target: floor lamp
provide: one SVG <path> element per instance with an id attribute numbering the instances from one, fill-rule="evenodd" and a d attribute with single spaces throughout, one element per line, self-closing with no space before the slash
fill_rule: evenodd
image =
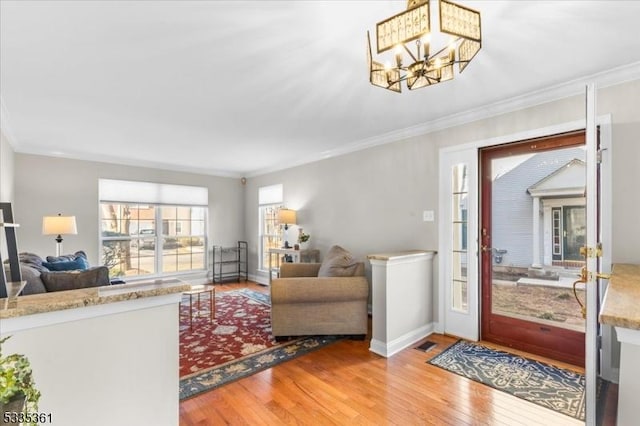
<path id="1" fill-rule="evenodd" d="M 62 242 L 63 240 L 62 235 L 76 235 L 77 231 L 76 220 L 75 216 L 63 216 L 60 213 L 56 216 L 47 216 L 43 217 L 43 224 L 42 231 L 43 235 L 57 235 L 55 239 L 56 243 L 56 256 L 59 257 L 62 253 Z"/>

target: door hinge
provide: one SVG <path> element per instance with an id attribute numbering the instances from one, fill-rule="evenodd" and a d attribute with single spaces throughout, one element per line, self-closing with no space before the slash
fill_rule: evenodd
<path id="1" fill-rule="evenodd" d="M 601 148 L 603 149 L 599 149 L 597 152 L 596 158 L 597 164 L 601 164 L 603 160 L 602 161 L 602 156 L 603 152 L 607 150 L 607 148 Z"/>

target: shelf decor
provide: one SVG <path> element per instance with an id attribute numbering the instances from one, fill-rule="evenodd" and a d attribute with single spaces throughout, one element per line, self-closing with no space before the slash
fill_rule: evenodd
<path id="1" fill-rule="evenodd" d="M 220 246 L 213 246 L 212 255 L 212 269 L 213 273 L 212 280 L 213 284 L 218 283 L 235 280 L 239 282 L 242 278 L 246 283 L 248 280 L 247 241 L 238 241 L 236 246 L 230 246 L 226 247 Z"/>

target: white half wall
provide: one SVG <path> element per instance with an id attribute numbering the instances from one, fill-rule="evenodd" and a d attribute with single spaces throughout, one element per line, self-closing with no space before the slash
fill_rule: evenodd
<path id="1" fill-rule="evenodd" d="M 11 332 L 11 338 L 2 345 L 4 355 L 15 353 L 26 355 L 30 362 L 36 387 L 42 394 L 38 409 L 39 413 L 51 414 L 51 425 L 81 426 L 146 425 L 173 426 L 178 424 L 179 402 L 179 357 L 178 302 L 180 295 L 162 296 L 165 304 L 141 309 L 135 308 L 146 298 L 118 303 L 127 305 L 128 311 L 57 323 Z M 110 304 L 73 309 L 73 311 L 89 310 L 93 312 L 109 310 Z M 69 315 L 69 311 L 58 311 L 39 315 L 52 317 Z M 29 322 L 30 316 L 2 320 L 10 324 L 23 319 Z"/>

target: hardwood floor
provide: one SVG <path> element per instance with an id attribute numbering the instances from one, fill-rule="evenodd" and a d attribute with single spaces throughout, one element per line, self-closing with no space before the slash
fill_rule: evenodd
<path id="1" fill-rule="evenodd" d="M 578 425 L 584 423 L 467 379 L 426 363 L 431 358 L 456 341 L 452 336 L 432 335 L 425 339 L 436 342 L 437 346 L 427 353 L 409 348 L 388 359 L 369 352 L 369 337 L 364 341 L 344 340 L 180 403 L 180 426 L 219 425 L 223 424 L 246 425 L 306 424 L 321 425 Z M 607 413 L 605 424 L 615 424 L 615 402 L 617 398 L 617 388 L 612 386 L 606 409 Z M 578 368 L 516 351 L 512 352 L 581 372 Z M 216 286 L 218 292 L 238 288 L 238 284 Z M 245 286 L 257 291 L 267 292 L 268 288 L 252 283 Z"/>

